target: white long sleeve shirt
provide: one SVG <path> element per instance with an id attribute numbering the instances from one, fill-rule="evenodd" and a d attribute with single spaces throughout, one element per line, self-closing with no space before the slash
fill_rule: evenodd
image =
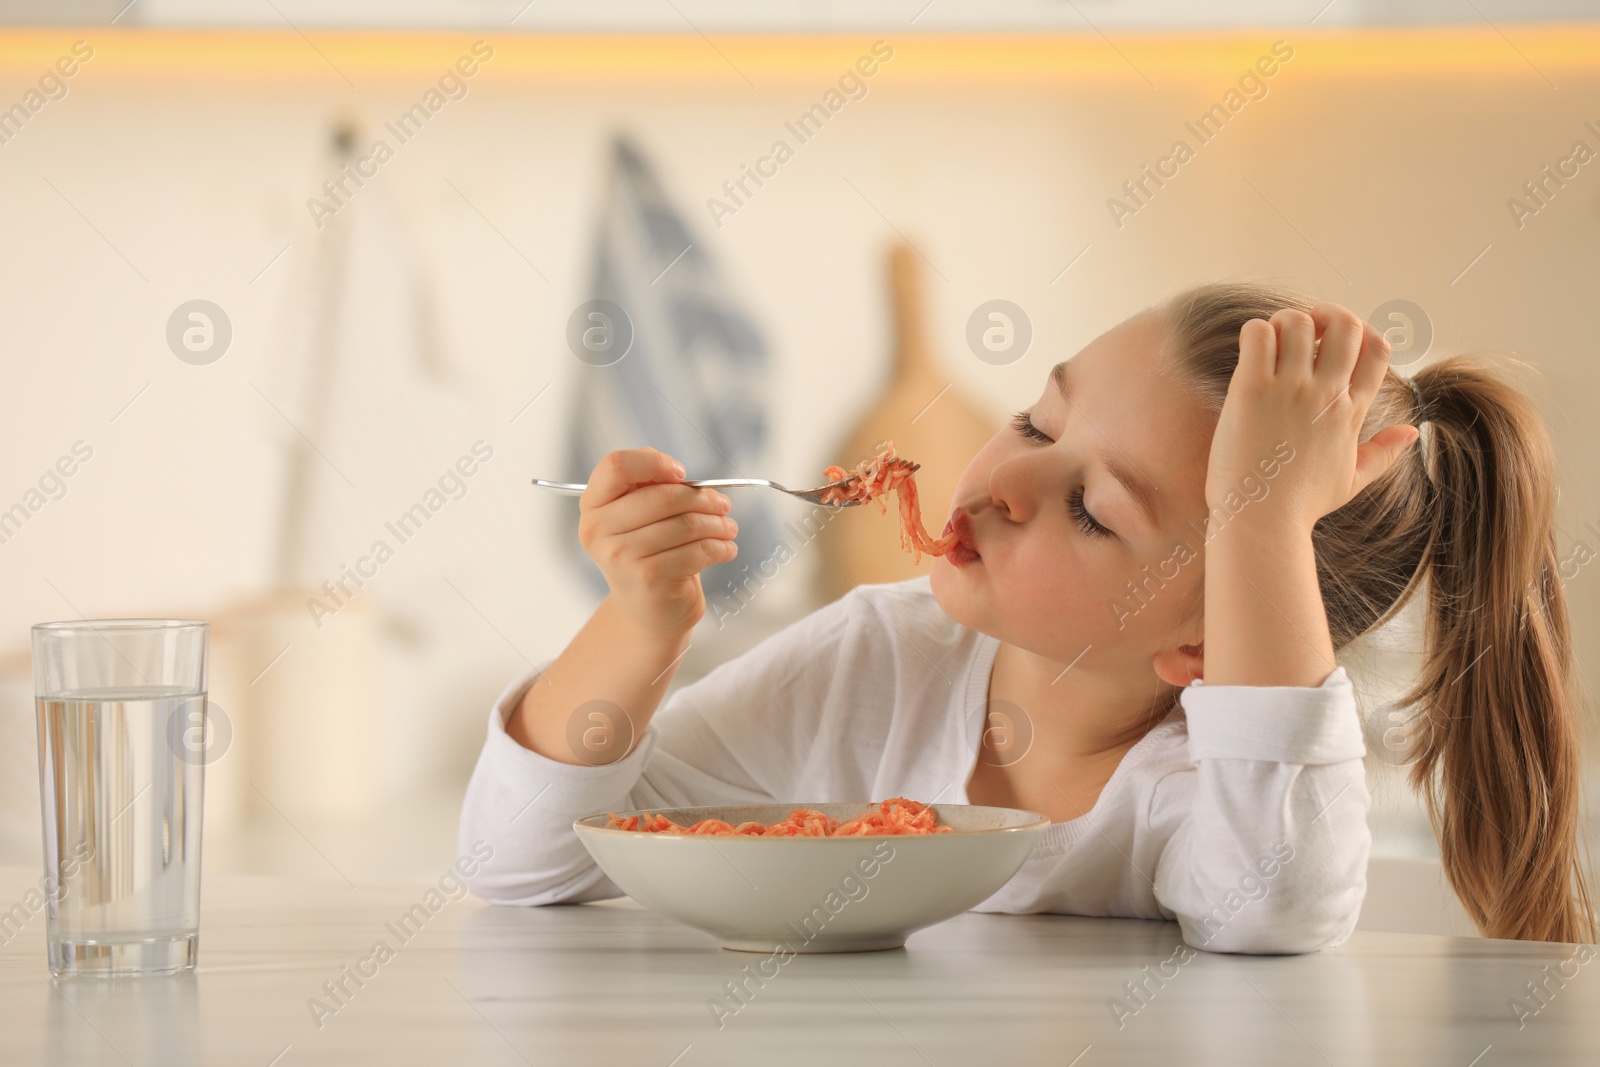
<path id="1" fill-rule="evenodd" d="M 716 804 L 866 802 L 896 796 L 961 805 L 978 756 L 997 639 L 954 622 L 938 607 L 925 576 L 894 584 L 864 585 L 667 696 L 630 754 L 607 766 L 564 764 L 525 748 L 507 736 L 503 723 L 549 660 L 514 680 L 490 711 L 487 740 L 465 795 L 460 828 L 462 850 L 486 841 L 494 855 L 468 884 L 488 902 L 536 905 L 622 896 L 593 861 L 570 826 L 576 818 L 602 812 Z M 1316 687 L 1188 686 L 1176 707 L 1126 753 L 1089 813 L 1048 827 L 1020 871 L 974 911 L 1176 919 L 1188 945 L 1215 951 L 1285 953 L 1335 947 L 1352 932 L 1363 900 L 1369 847 L 1363 737 L 1349 678 L 1341 665 Z"/>

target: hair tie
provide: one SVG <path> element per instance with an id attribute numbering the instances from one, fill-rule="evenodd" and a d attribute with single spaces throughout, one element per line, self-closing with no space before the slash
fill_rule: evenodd
<path id="1" fill-rule="evenodd" d="M 1426 402 L 1420 386 L 1413 376 L 1402 376 L 1402 380 L 1406 383 L 1413 397 L 1413 415 L 1412 422 L 1419 428 L 1419 438 L 1416 444 L 1421 462 L 1424 482 L 1430 491 L 1433 487 L 1434 483 L 1428 458 L 1430 450 L 1429 446 L 1433 428 L 1430 420 L 1426 416 Z"/>
<path id="2" fill-rule="evenodd" d="M 1402 376 L 1402 380 L 1406 383 L 1412 393 L 1414 410 L 1413 417 L 1415 422 L 1419 424 L 1425 420 L 1424 415 L 1426 404 L 1420 386 L 1414 377 L 1408 376 Z"/>

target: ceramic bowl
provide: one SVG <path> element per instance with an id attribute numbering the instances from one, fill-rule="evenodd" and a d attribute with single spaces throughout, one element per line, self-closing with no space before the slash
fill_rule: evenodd
<path id="1" fill-rule="evenodd" d="M 999 807 L 934 804 L 940 824 L 955 829 L 947 834 L 812 838 L 669 834 L 607 829 L 607 813 L 577 819 L 573 829 L 605 874 L 638 904 L 712 935 L 727 949 L 757 952 L 848 952 L 902 947 L 910 933 L 965 912 L 998 891 L 1019 869 L 1050 822 L 1040 813 Z M 684 826 L 713 817 L 735 825 L 747 821 L 778 823 L 799 807 L 815 808 L 842 822 L 876 807 L 866 803 L 795 803 L 651 809 Z"/>

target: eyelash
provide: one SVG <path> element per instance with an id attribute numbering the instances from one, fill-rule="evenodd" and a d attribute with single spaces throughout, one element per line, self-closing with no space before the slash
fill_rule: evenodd
<path id="1" fill-rule="evenodd" d="M 1112 531 L 1098 522 L 1087 510 L 1084 504 L 1084 489 L 1078 486 L 1068 497 L 1069 509 L 1076 524 L 1087 536 L 1104 537 L 1112 536 Z M 1031 413 L 1027 411 L 1019 411 L 1012 416 L 1011 423 L 1014 429 L 1024 438 L 1049 443 L 1052 439 L 1040 431 L 1031 421 Z"/>
<path id="2" fill-rule="evenodd" d="M 1025 438 L 1047 442 L 1052 441 L 1049 437 L 1041 432 L 1031 423 L 1031 412 L 1024 410 L 1014 414 L 1011 420 L 1013 428 Z"/>

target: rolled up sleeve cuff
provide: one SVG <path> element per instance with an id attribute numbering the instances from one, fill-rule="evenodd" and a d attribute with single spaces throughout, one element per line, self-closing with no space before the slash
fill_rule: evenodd
<path id="1" fill-rule="evenodd" d="M 1190 758 L 1194 760 L 1209 759 L 1255 760 L 1304 765 L 1335 763 L 1364 757 L 1365 747 L 1352 686 L 1344 667 L 1339 665 L 1318 687 L 1267 686 L 1206 686 L 1198 680 L 1182 691 L 1180 698 L 1187 720 Z"/>

